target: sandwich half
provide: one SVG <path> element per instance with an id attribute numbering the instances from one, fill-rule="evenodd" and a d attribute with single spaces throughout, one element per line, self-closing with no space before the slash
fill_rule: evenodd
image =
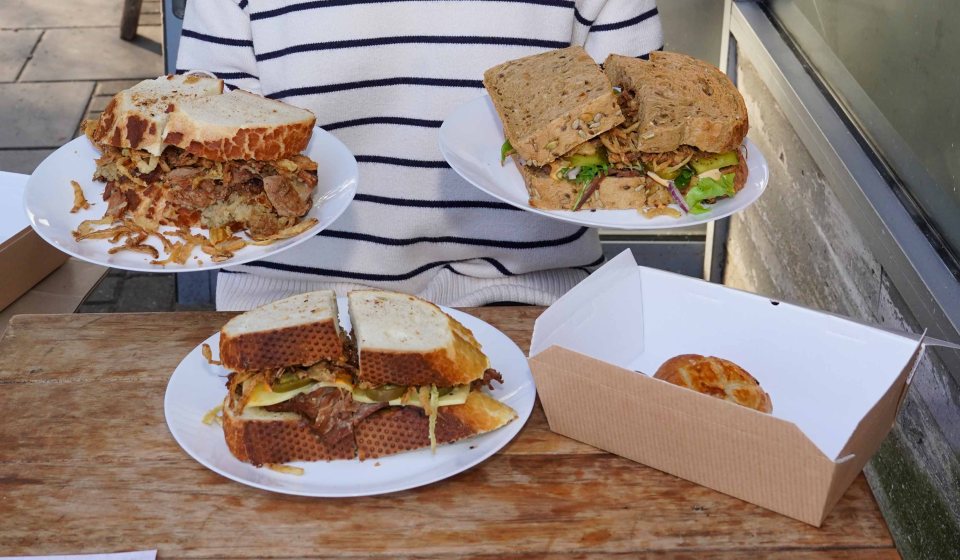
<path id="1" fill-rule="evenodd" d="M 288 462 L 377 457 L 454 441 L 492 431 L 517 418 L 513 410 L 480 390 L 501 377 L 492 369 L 470 331 L 428 302 L 403 294 L 375 291 L 352 292 L 349 298 L 355 335 L 353 339 L 340 329 L 336 297 L 332 291 L 318 291 L 285 299 L 234 317 L 221 329 L 220 356 L 223 366 L 231 370 L 222 417 L 227 446 L 238 459 L 257 465 Z"/>
<path id="2" fill-rule="evenodd" d="M 642 186 L 648 197 L 664 191 L 658 198 L 666 200 L 671 195 L 683 211 L 698 214 L 707 212 L 706 203 L 734 195 L 742 189 L 747 177 L 746 156 L 741 147 L 748 130 L 748 116 L 743 98 L 729 78 L 713 65 L 683 54 L 668 52 L 652 52 L 648 61 L 611 54 L 604 63 L 604 70 L 619 91 L 618 102 L 625 117 L 625 123 L 599 136 L 610 166 L 609 177 L 624 177 L 624 171 L 638 171 L 637 186 Z"/>
<path id="3" fill-rule="evenodd" d="M 489 69 L 484 74 L 483 82 L 501 119 L 506 140 L 501 151 L 502 157 L 513 153 L 519 165 L 532 168 L 543 167 L 587 141 L 623 122 L 623 118 L 610 82 L 590 56 L 581 46 L 573 46 L 509 61 Z"/>
<path id="4" fill-rule="evenodd" d="M 156 233 L 162 225 L 185 230 L 196 227 L 207 229 L 213 244 L 243 231 L 255 240 L 267 241 L 296 226 L 312 206 L 312 195 L 317 183 L 317 163 L 299 153 L 306 148 L 316 119 L 308 111 L 237 89 L 223 94 L 222 80 L 192 75 L 145 80 L 115 95 L 97 121 L 86 121 L 83 131 L 101 153 L 93 179 L 106 183 L 103 198 L 107 203 L 105 217 L 99 223 L 125 224 L 141 232 Z M 78 239 L 91 232 L 80 230 Z"/>

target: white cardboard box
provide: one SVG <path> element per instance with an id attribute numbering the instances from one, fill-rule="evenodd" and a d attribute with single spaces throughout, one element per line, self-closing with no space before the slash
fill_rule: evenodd
<path id="1" fill-rule="evenodd" d="M 890 430 L 923 347 L 923 336 L 893 333 L 832 315 L 651 268 L 638 267 L 629 251 L 623 252 L 553 304 L 536 320 L 529 360 L 551 430 L 819 527 Z M 735 362 L 753 375 L 772 398 L 773 413 L 766 414 L 652 378 L 659 366 L 672 356 L 691 353 L 716 356 Z"/>

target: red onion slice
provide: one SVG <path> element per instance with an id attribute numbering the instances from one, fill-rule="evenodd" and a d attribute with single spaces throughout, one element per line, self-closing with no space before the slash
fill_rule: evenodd
<path id="1" fill-rule="evenodd" d="M 673 180 L 669 180 L 668 183 L 668 189 L 670 193 L 674 199 L 678 204 L 684 213 L 689 213 L 689 209 L 682 195 L 676 186 Z"/>

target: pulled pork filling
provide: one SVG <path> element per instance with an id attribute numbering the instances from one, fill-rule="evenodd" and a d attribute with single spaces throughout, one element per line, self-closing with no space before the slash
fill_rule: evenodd
<path id="1" fill-rule="evenodd" d="M 154 230 L 161 225 L 180 227 L 203 227 L 227 237 L 234 232 L 245 231 L 254 239 L 264 238 L 296 224 L 312 205 L 311 196 L 317 184 L 317 163 L 302 155 L 276 161 L 215 161 L 199 157 L 171 145 L 158 157 L 143 151 L 98 145 L 101 154 L 93 179 L 107 182 L 103 197 L 108 206 L 106 216 L 119 220 L 127 216 L 143 229 Z"/>

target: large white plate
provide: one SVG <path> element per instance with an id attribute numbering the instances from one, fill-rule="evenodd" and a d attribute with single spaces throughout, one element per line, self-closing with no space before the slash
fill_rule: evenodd
<path id="1" fill-rule="evenodd" d="M 500 149 L 504 139 L 501 122 L 489 97 L 484 95 L 456 108 L 444 121 L 439 132 L 439 147 L 444 158 L 459 175 L 483 191 L 518 208 L 562 221 L 596 227 L 640 230 L 685 227 L 709 222 L 741 211 L 757 200 L 764 191 L 768 183 L 769 173 L 766 161 L 756 146 L 749 140 L 745 141 L 749 174 L 743 189 L 734 197 L 722 200 L 711 206 L 709 213 L 697 215 L 685 214 L 680 219 L 664 216 L 648 219 L 635 210 L 588 210 L 582 211 L 544 210 L 529 206 L 527 190 L 520 174 L 511 160 L 500 166 Z"/>
<path id="2" fill-rule="evenodd" d="M 365 461 L 357 459 L 326 462 L 292 462 L 306 471 L 302 476 L 284 474 L 239 461 L 228 451 L 220 425 L 204 425 L 201 420 L 205 413 L 221 402 L 226 394 L 225 381 L 226 369 L 209 364 L 203 357 L 199 345 L 184 358 L 170 378 L 164 400 L 164 411 L 168 427 L 174 438 L 189 455 L 208 468 L 228 478 L 260 489 L 289 494 L 320 497 L 344 497 L 383 494 L 417 487 L 441 480 L 468 469 L 489 457 L 507 444 L 520 430 L 530 416 L 535 398 L 534 382 L 524 354 L 507 336 L 489 324 L 459 311 L 442 308 L 472 331 L 489 357 L 492 366 L 502 374 L 505 383 L 496 385 L 491 395 L 515 409 L 519 418 L 493 432 L 452 444 L 438 446 L 435 455 L 426 449 Z M 204 341 L 214 349 L 218 348 L 218 333 Z M 349 330 L 349 317 L 343 312 L 341 321 Z M 339 298 L 340 309 L 346 309 L 346 299 Z"/>
<path id="3" fill-rule="evenodd" d="M 318 163 L 318 184 L 313 199 L 314 203 L 307 216 L 319 220 L 315 226 L 295 237 L 262 246 L 250 245 L 238 251 L 227 261 L 215 263 L 198 246 L 185 264 L 151 265 L 151 256 L 140 253 L 121 251 L 112 255 L 107 252 L 113 245 L 107 240 L 75 240 L 71 234 L 83 220 L 102 218 L 107 204 L 101 199 L 105 184 L 91 180 L 95 169 L 95 159 L 101 156 L 85 136 L 74 139 L 46 158 L 30 177 L 25 189 L 24 206 L 32 226 L 42 238 L 62 251 L 82 260 L 105 266 L 135 271 L 158 272 L 176 272 L 206 270 L 235 265 L 271 256 L 305 241 L 330 225 L 340 216 L 352 200 L 357 188 L 358 170 L 356 161 L 348 149 L 336 138 L 317 127 L 304 153 Z M 71 179 L 80 184 L 91 208 L 73 214 L 69 212 L 73 205 L 73 190 L 70 184 Z M 160 250 L 161 258 L 165 256 L 159 241 L 151 236 L 149 243 Z M 193 228 L 194 233 L 204 233 L 200 228 Z"/>

